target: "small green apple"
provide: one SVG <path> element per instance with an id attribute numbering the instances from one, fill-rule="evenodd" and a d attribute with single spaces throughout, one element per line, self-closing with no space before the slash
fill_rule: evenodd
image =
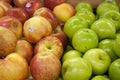
<path id="1" fill-rule="evenodd" d="M 80 57 L 78 57 L 70 60 L 66 60 L 62 65 L 62 74 L 63 80 L 89 80 L 92 74 L 92 67 L 90 63 L 86 60 Z"/>
<path id="2" fill-rule="evenodd" d="M 92 30 L 87 28 L 83 28 L 85 29 L 81 29 L 76 32 L 73 36 L 72 41 L 73 48 L 83 53 L 92 48 L 93 48 L 97 47 L 98 43 L 98 37 L 96 33 Z"/>
<path id="3" fill-rule="evenodd" d="M 110 80 L 120 80 L 120 59 L 117 59 L 111 63 L 109 68 L 108 73 Z"/>
<path id="4" fill-rule="evenodd" d="M 92 24 L 90 28 L 96 32 L 99 38 L 99 40 L 105 39 L 108 38 L 113 38 L 111 39 L 115 38 L 116 33 L 116 29 L 114 24 L 108 19 L 99 19 L 97 20 Z"/>
<path id="5" fill-rule="evenodd" d="M 91 63 L 92 67 L 93 74 L 98 74 L 96 75 L 105 74 L 103 73 L 107 72 L 108 69 L 111 62 L 111 60 L 109 56 L 104 50 L 98 48 L 94 48 L 89 50 L 83 55 L 83 58 L 87 60 Z"/>
<path id="6" fill-rule="evenodd" d="M 83 18 L 87 21 L 89 26 L 96 20 L 96 17 L 94 13 L 90 11 L 86 10 L 79 10 L 78 13 L 77 11 L 75 15 L 79 17 L 79 18 Z"/>
<path id="7" fill-rule="evenodd" d="M 118 11 L 112 10 L 110 10 L 100 15 L 100 18 L 105 18 L 111 20 L 115 25 L 117 31 L 120 30 L 120 13 Z"/>
<path id="8" fill-rule="evenodd" d="M 114 42 L 114 40 L 112 39 L 105 39 L 101 41 L 100 41 L 98 45 L 98 48 L 100 48 L 107 52 L 107 53 L 110 57 L 112 62 L 113 61 L 116 60 L 118 57 L 115 52 L 113 48 Z"/>
<path id="9" fill-rule="evenodd" d="M 62 62 L 63 62 L 69 59 L 73 59 L 77 57 L 81 57 L 82 55 L 82 53 L 76 50 L 72 50 L 65 52 L 62 58 Z"/>
<path id="10" fill-rule="evenodd" d="M 87 10 L 93 12 L 93 9 L 91 4 L 87 2 L 79 2 L 75 7 L 76 12 L 80 10 Z"/>
<path id="11" fill-rule="evenodd" d="M 117 0 L 103 0 L 103 2 L 105 2 L 113 4 L 118 5 L 116 1 Z"/>
<path id="12" fill-rule="evenodd" d="M 63 30 L 70 40 L 71 40 L 75 32 L 82 28 L 88 28 L 89 27 L 87 21 L 84 20 L 86 19 L 80 18 L 78 16 L 74 16 L 72 17 L 68 20 L 66 22 L 64 26 Z"/>
<path id="13" fill-rule="evenodd" d="M 104 75 L 98 75 L 94 76 L 91 80 L 111 80 L 109 78 Z"/>

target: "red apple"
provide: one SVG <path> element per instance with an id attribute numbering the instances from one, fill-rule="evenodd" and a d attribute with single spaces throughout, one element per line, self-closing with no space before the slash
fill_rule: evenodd
<path id="1" fill-rule="evenodd" d="M 60 59 L 63 53 L 63 47 L 62 43 L 57 37 L 53 36 L 49 36 L 45 37 L 43 39 L 39 40 L 39 41 L 35 46 L 34 50 L 34 54 L 38 54 L 39 53 L 48 51 L 49 52 L 53 54 L 59 58 Z"/>
<path id="2" fill-rule="evenodd" d="M 12 52 L 14 52 L 16 46 L 17 40 L 17 38 L 15 34 L 10 30 L 6 28 L 2 27 L 0 27 L 0 45 L 1 43 L 0 48 L 0 56 L 6 56 Z"/>
<path id="3" fill-rule="evenodd" d="M 30 18 L 24 23 L 23 28 L 23 33 L 25 37 L 29 42 L 34 43 L 35 43 L 44 37 L 49 35 L 52 34 L 52 29 L 51 25 L 47 19 L 41 16 L 35 16 Z"/>
<path id="4" fill-rule="evenodd" d="M 34 15 L 33 14 L 35 11 L 43 6 L 41 2 L 38 0 L 29 0 L 23 7 L 23 9 L 27 12 L 30 17 Z"/>
<path id="5" fill-rule="evenodd" d="M 39 53 L 34 56 L 31 61 L 30 66 L 30 70 L 32 75 L 35 80 L 58 80 L 59 74 L 60 76 L 61 67 L 61 63 L 59 59 L 54 55 L 50 52 L 45 52 L 47 51 L 40 53 Z"/>
<path id="6" fill-rule="evenodd" d="M 0 2 L 0 6 L 4 8 L 5 12 L 10 8 L 12 8 L 12 5 L 4 0 L 1 0 Z"/>
<path id="7" fill-rule="evenodd" d="M 23 24 L 29 17 L 27 13 L 26 13 L 24 9 L 20 8 L 9 8 L 6 12 L 6 16 L 11 16 L 16 18 L 22 22 Z"/>
<path id="8" fill-rule="evenodd" d="M 65 0 L 44 0 L 44 6 L 52 10 L 54 9 L 54 7 L 60 4 L 65 2 Z"/>
<path id="9" fill-rule="evenodd" d="M 17 41 L 16 49 L 15 52 L 19 54 L 25 58 L 27 60 L 28 64 L 29 64 L 33 56 L 33 48 L 31 44 L 27 41 L 22 39 L 21 39 Z"/>
<path id="10" fill-rule="evenodd" d="M 5 11 L 3 7 L 1 5 L 0 8 L 0 18 L 4 16 L 5 16 Z"/>
<path id="11" fill-rule="evenodd" d="M 14 5 L 17 7 L 21 7 L 26 4 L 29 0 L 13 0 Z"/>
<path id="12" fill-rule="evenodd" d="M 0 80 L 25 80 L 26 77 L 27 79 L 28 75 L 28 65 L 25 59 L 16 53 L 12 53 L 10 54 L 3 59 L 0 59 Z"/>
<path id="13" fill-rule="evenodd" d="M 22 36 L 22 23 L 16 18 L 8 16 L 3 16 L 5 17 L 0 18 L 0 26 L 3 27 L 7 28 L 14 32 L 18 39 L 20 39 Z"/>
<path id="14" fill-rule="evenodd" d="M 38 9 L 34 12 L 33 16 L 42 16 L 46 18 L 51 24 L 51 25 L 54 30 L 57 26 L 57 18 L 55 14 L 54 15 L 53 11 L 45 7 L 42 7 Z"/>

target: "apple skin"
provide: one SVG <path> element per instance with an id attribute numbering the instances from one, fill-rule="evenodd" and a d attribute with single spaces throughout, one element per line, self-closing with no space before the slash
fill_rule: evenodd
<path id="1" fill-rule="evenodd" d="M 28 65 L 25 59 L 16 53 L 12 53 L 10 54 L 3 59 L 0 59 L 0 72 L 1 72 L 0 76 L 0 80 L 23 80 L 28 77 Z"/>
<path id="2" fill-rule="evenodd" d="M 30 65 L 30 71 L 32 75 L 35 80 L 57 80 L 58 76 L 59 77 L 61 69 L 61 63 L 59 59 L 53 54 L 52 53 L 47 51 L 48 52 L 45 51 L 43 52 L 41 54 L 41 52 L 35 55 L 32 59 Z"/>
<path id="3" fill-rule="evenodd" d="M 65 0 L 44 0 L 44 6 L 52 10 L 54 9 L 54 7 L 60 4 L 65 2 Z"/>
<path id="4" fill-rule="evenodd" d="M 0 6 L 4 8 L 5 12 L 10 8 L 12 8 L 11 4 L 7 2 L 4 0 L 5 1 L 1 0 L 0 2 Z"/>
<path id="5" fill-rule="evenodd" d="M 24 57 L 27 61 L 28 65 L 29 64 L 33 56 L 33 48 L 31 44 L 27 41 L 23 39 L 21 39 L 17 40 L 17 42 L 15 52 L 19 54 Z"/>
<path id="6" fill-rule="evenodd" d="M 75 12 L 75 10 L 73 6 L 71 4 L 67 3 L 62 3 L 54 7 L 53 11 L 57 17 L 59 21 L 64 22 L 65 22 L 70 18 L 73 16 L 74 16 Z M 62 13 L 61 14 L 61 12 L 62 12 Z"/>
<path id="7" fill-rule="evenodd" d="M 111 64 L 111 60 L 109 56 L 104 50 L 98 48 L 94 48 L 89 50 L 85 53 L 84 52 L 83 58 L 87 60 L 91 63 L 92 67 L 92 71 L 94 71 L 91 73 L 99 75 L 106 73 L 104 72 L 107 72 L 108 69 L 110 64 Z"/>
<path id="8" fill-rule="evenodd" d="M 4 16 L 5 16 L 5 11 L 3 7 L 1 5 L 0 8 L 0 18 Z"/>
<path id="9" fill-rule="evenodd" d="M 53 29 L 55 29 L 57 27 L 57 23 L 58 23 L 56 15 L 53 13 L 53 11 L 48 8 L 44 7 L 42 7 L 38 9 L 34 12 L 33 16 L 40 16 L 44 17 L 50 22 Z"/>
<path id="10" fill-rule="evenodd" d="M 13 0 L 14 5 L 17 7 L 23 7 L 21 6 L 25 5 L 25 3 L 26 3 L 30 0 Z"/>
<path id="11" fill-rule="evenodd" d="M 68 60 L 67 59 L 64 63 L 63 61 L 62 68 L 62 74 L 63 80 L 90 80 L 90 78 L 92 74 L 92 67 L 90 63 L 86 60 L 80 57 L 76 57 L 76 58 Z"/>
<path id="12" fill-rule="evenodd" d="M 107 76 L 103 75 L 98 75 L 94 76 L 91 80 L 110 80 Z"/>
<path id="13" fill-rule="evenodd" d="M 17 37 L 17 39 L 20 39 L 22 36 L 22 24 L 17 18 L 8 16 L 3 16 L 5 17 L 0 18 L 0 26 L 3 27 L 7 28 L 14 32 Z"/>
<path id="14" fill-rule="evenodd" d="M 51 36 L 47 36 L 43 38 L 36 43 L 34 50 L 34 54 L 38 54 L 39 53 L 40 54 L 42 52 L 46 52 L 46 51 L 51 53 L 58 57 L 60 59 L 62 57 L 63 51 L 63 47 L 62 43 L 57 37 Z"/>
<path id="15" fill-rule="evenodd" d="M 23 24 L 29 17 L 27 13 L 26 14 L 25 10 L 19 7 L 20 8 L 9 8 L 6 12 L 6 16 L 9 16 L 14 17 L 21 21 L 22 23 Z"/>
<path id="16" fill-rule="evenodd" d="M 23 26 L 23 33 L 25 37 L 29 42 L 34 43 L 35 43 L 44 37 L 49 35 L 52 34 L 52 27 L 48 20 L 45 18 L 41 16 L 34 16 L 32 17 L 25 21 L 25 22 Z"/>
<path id="17" fill-rule="evenodd" d="M 17 40 L 17 38 L 15 34 L 10 30 L 4 27 L 0 27 L 0 44 L 3 44 L 1 45 L 0 46 L 0 56 L 6 56 L 14 51 L 16 46 Z"/>

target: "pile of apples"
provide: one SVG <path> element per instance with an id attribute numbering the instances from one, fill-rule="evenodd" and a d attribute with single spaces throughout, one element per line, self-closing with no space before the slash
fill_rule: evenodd
<path id="1" fill-rule="evenodd" d="M 104 0 L 94 9 L 92 5 L 86 2 L 80 2 L 74 6 L 64 0 L 0 0 L 0 58 L 0 80 L 119 80 L 120 78 L 120 69 L 119 71 L 120 63 L 120 21 L 119 4 L 114 0 Z"/>

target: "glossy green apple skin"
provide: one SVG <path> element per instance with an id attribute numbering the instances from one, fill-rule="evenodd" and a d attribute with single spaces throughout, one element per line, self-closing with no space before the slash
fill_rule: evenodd
<path id="1" fill-rule="evenodd" d="M 111 3 L 107 2 L 103 2 L 99 4 L 96 10 L 96 14 L 99 16 L 103 13 L 104 13 L 110 10 L 114 10 L 119 12 L 119 8 L 118 5 Z"/>
<path id="2" fill-rule="evenodd" d="M 117 33 L 116 38 L 114 43 L 114 47 L 113 48 L 117 56 L 120 57 L 120 33 Z"/>
<path id="3" fill-rule="evenodd" d="M 70 60 L 67 60 L 63 63 L 62 68 L 62 74 L 63 80 L 89 80 L 92 74 L 92 67 L 90 63 L 86 60 L 80 57 L 76 58 Z"/>
<path id="4" fill-rule="evenodd" d="M 72 39 L 72 42 L 73 48 L 83 53 L 85 53 L 87 50 L 97 47 L 98 43 L 98 37 L 96 33 L 92 30 L 87 28 L 83 29 L 81 29 L 77 31 L 74 35 Z"/>
<path id="5" fill-rule="evenodd" d="M 117 31 L 119 31 L 120 29 L 120 13 L 119 12 L 114 10 L 111 10 L 106 12 L 102 14 L 101 14 L 100 18 L 105 18 L 111 20 L 115 25 Z"/>
<path id="6" fill-rule="evenodd" d="M 66 52 L 65 52 L 62 58 L 62 62 L 63 62 L 69 59 L 73 59 L 77 57 L 82 57 L 82 53 L 76 50 L 71 50 Z"/>
<path id="7" fill-rule="evenodd" d="M 93 12 L 93 9 L 91 4 L 86 2 L 79 2 L 75 7 L 76 12 L 80 11 L 78 10 L 84 10 L 82 11 L 87 10 Z"/>
<path id="8" fill-rule="evenodd" d="M 90 11 L 86 10 L 82 11 L 84 10 L 79 10 L 78 13 L 77 11 L 75 15 L 79 17 L 79 18 L 83 18 L 87 21 L 89 26 L 96 20 L 96 17 L 94 13 Z"/>
<path id="9" fill-rule="evenodd" d="M 92 65 L 93 74 L 98 74 L 96 75 L 100 74 L 98 75 L 103 74 L 108 70 L 108 69 L 111 62 L 111 60 L 108 54 L 103 50 L 98 48 L 93 48 L 95 49 L 91 49 L 86 52 L 83 56 L 83 58 L 89 61 Z"/>
<path id="10" fill-rule="evenodd" d="M 120 59 L 117 59 L 111 63 L 109 69 L 108 73 L 110 80 L 120 80 Z"/>
<path id="11" fill-rule="evenodd" d="M 91 80 L 111 80 L 109 78 L 103 75 L 98 75 L 94 76 Z"/>
<path id="12" fill-rule="evenodd" d="M 94 30 L 97 34 L 99 38 L 99 40 L 108 39 L 106 38 L 114 39 L 116 34 L 116 30 L 115 26 L 110 20 L 106 19 L 100 19 L 96 20 L 91 26 L 90 29 Z"/>
<path id="13" fill-rule="evenodd" d="M 78 16 L 74 16 L 72 17 L 68 20 L 66 22 L 64 26 L 63 30 L 70 40 L 71 40 L 75 32 L 79 30 L 80 29 L 84 28 L 88 28 L 89 27 L 87 21 L 84 20 L 84 18 L 79 18 Z"/>
<path id="14" fill-rule="evenodd" d="M 107 52 L 108 55 L 110 56 L 111 60 L 112 61 L 116 60 L 118 57 L 115 52 L 113 48 L 114 44 L 114 40 L 112 39 L 105 39 L 101 41 L 100 41 L 98 45 L 98 48 L 102 49 Z"/>

